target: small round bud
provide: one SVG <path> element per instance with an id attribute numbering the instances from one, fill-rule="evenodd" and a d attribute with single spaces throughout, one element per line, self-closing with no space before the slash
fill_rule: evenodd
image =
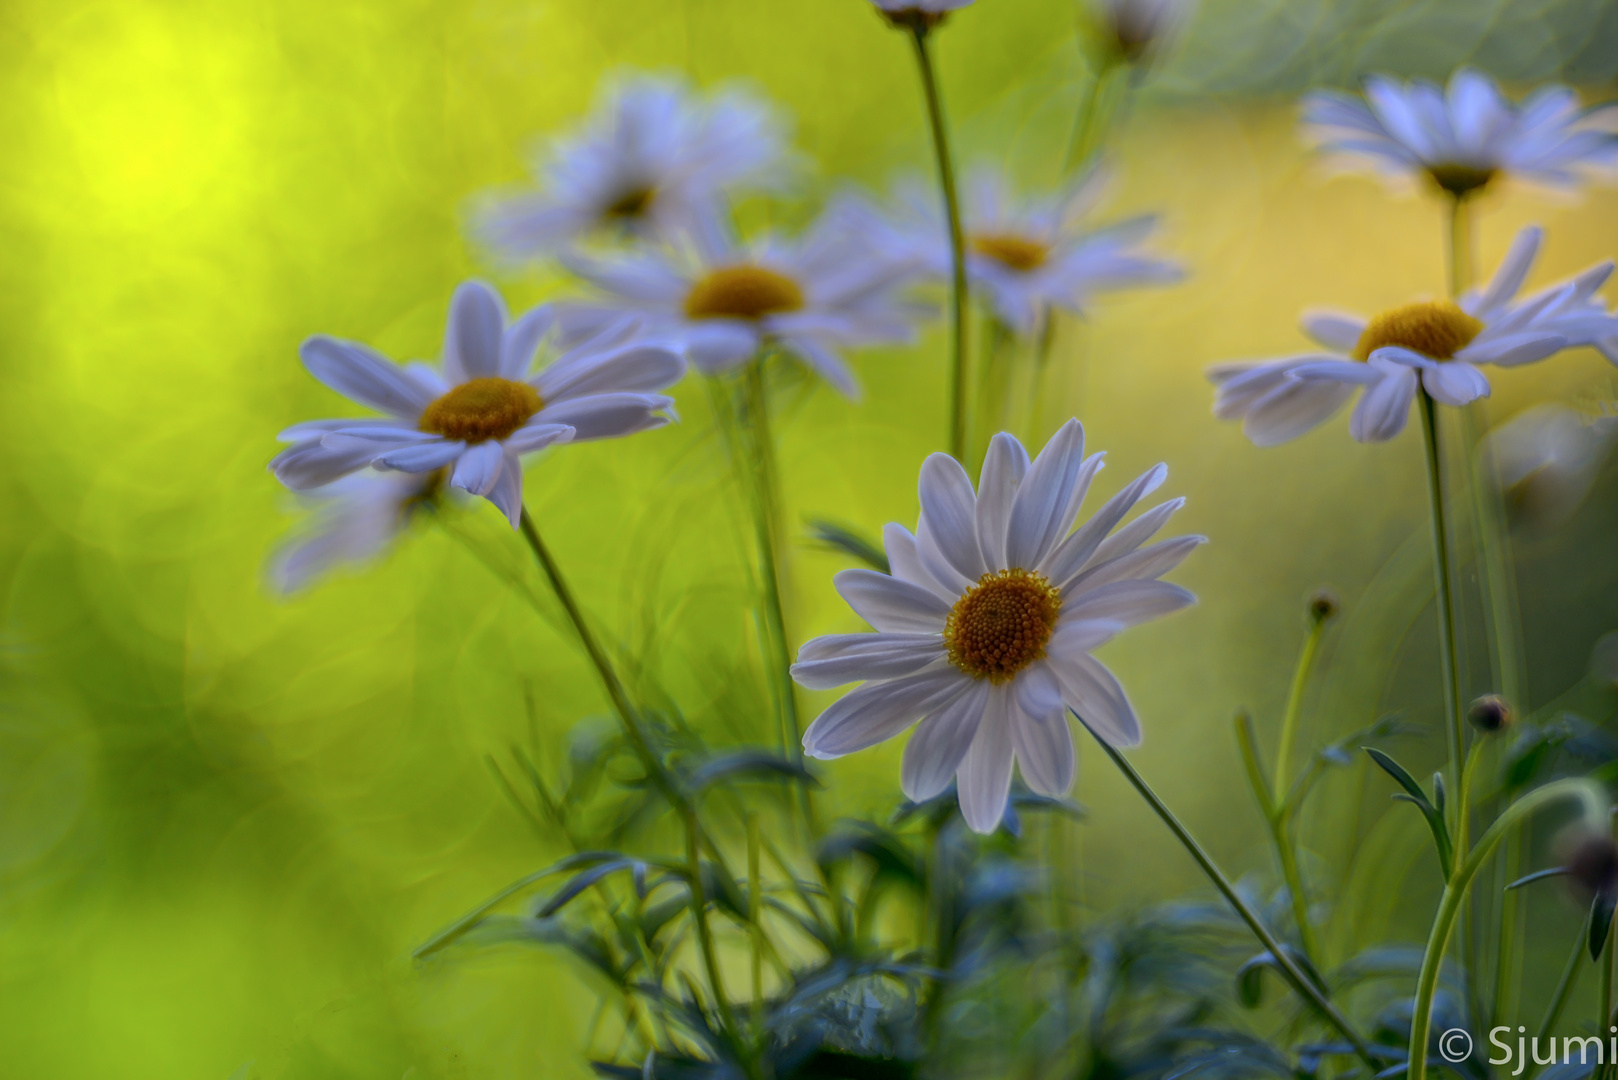
<path id="1" fill-rule="evenodd" d="M 1591 893 L 1610 893 L 1618 888 L 1618 845 L 1608 836 L 1597 834 L 1585 834 L 1574 846 L 1566 865 L 1570 875 L 1578 884 Z"/>
<path id="2" fill-rule="evenodd" d="M 1468 720 L 1478 731 L 1486 733 L 1496 733 L 1510 726 L 1514 718 L 1514 713 L 1509 703 L 1498 694 L 1486 694 L 1474 700 L 1468 708 Z"/>
<path id="3" fill-rule="evenodd" d="M 1322 589 L 1315 592 L 1310 598 L 1308 608 L 1310 617 L 1317 622 L 1324 622 L 1335 616 L 1340 609 L 1340 604 L 1334 593 L 1326 589 Z"/>

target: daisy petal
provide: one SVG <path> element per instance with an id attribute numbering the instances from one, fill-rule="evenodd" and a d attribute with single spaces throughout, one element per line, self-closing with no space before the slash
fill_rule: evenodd
<path id="1" fill-rule="evenodd" d="M 1180 497 L 1168 501 L 1143 513 L 1133 521 L 1119 529 L 1100 544 L 1087 565 L 1095 565 L 1118 557 L 1135 550 L 1159 531 L 1175 513 L 1185 505 L 1185 497 Z"/>
<path id="2" fill-rule="evenodd" d="M 1063 797 L 1070 791 L 1075 777 L 1075 748 L 1060 685 L 1046 664 L 1036 664 L 1023 671 L 1013 683 L 1014 699 L 1009 710 L 1011 740 L 1017 762 L 1025 782 L 1037 793 L 1052 797 Z"/>
<path id="3" fill-rule="evenodd" d="M 940 587 L 922 563 L 918 552 L 916 538 L 899 523 L 889 523 L 883 527 L 883 540 L 892 576 L 934 592 L 940 592 Z M 954 601 L 956 594 L 943 594 L 950 601 Z"/>
<path id="4" fill-rule="evenodd" d="M 944 657 L 943 641 L 937 634 L 865 634 L 836 635 L 815 639 L 805 645 L 790 670 L 793 678 L 807 689 L 831 689 L 854 682 L 891 679 L 912 674 Z"/>
<path id="5" fill-rule="evenodd" d="M 317 335 L 306 340 L 300 348 L 300 356 L 305 366 L 316 379 L 346 397 L 380 411 L 414 422 L 432 399 L 429 393 L 395 364 L 364 346 Z"/>
<path id="6" fill-rule="evenodd" d="M 1078 594 L 1063 603 L 1063 615 L 1078 619 L 1101 619 L 1115 621 L 1126 627 L 1166 615 L 1192 605 L 1197 601 L 1194 594 L 1179 586 L 1162 581 L 1133 579 L 1114 582 Z"/>
<path id="7" fill-rule="evenodd" d="M 467 448 L 467 443 L 459 441 L 438 441 L 389 451 L 378 457 L 374 463 L 377 467 L 412 473 L 428 472 L 451 465 Z"/>
<path id="8" fill-rule="evenodd" d="M 1293 368 L 1290 373 L 1294 379 L 1305 381 L 1331 381 L 1354 385 L 1371 385 L 1379 381 L 1381 376 L 1378 370 L 1364 363 L 1336 360 L 1320 360 L 1300 364 Z"/>
<path id="9" fill-rule="evenodd" d="M 660 411 L 673 407 L 672 399 L 659 395 L 623 392 L 619 393 L 601 393 L 566 400 L 546 406 L 530 421 L 569 427 L 574 430 L 573 442 L 620 437 L 665 426 L 670 419 Z"/>
<path id="10" fill-rule="evenodd" d="M 501 473 L 504 457 L 501 443 L 491 440 L 470 447 L 457 458 L 450 485 L 480 496 L 487 495 L 494 487 Z"/>
<path id="11" fill-rule="evenodd" d="M 849 693 L 826 709 L 808 728 L 803 739 L 804 751 L 811 757 L 826 759 L 840 757 L 877 744 L 895 736 L 921 717 L 951 702 L 970 688 L 973 680 L 950 666 L 892 680 L 866 684 Z"/>
<path id="12" fill-rule="evenodd" d="M 1202 536 L 1184 536 L 1161 542 L 1103 562 L 1093 562 L 1092 566 L 1076 577 L 1064 591 L 1064 595 L 1082 593 L 1101 586 L 1128 579 L 1154 580 L 1174 569 L 1198 547 L 1207 541 Z"/>
<path id="13" fill-rule="evenodd" d="M 1535 260 L 1543 239 L 1543 230 L 1536 226 L 1530 226 L 1521 230 L 1514 239 L 1509 251 L 1486 288 L 1471 307 L 1472 314 L 1482 316 L 1496 311 L 1511 301 L 1520 290 Z"/>
<path id="14" fill-rule="evenodd" d="M 1243 432 L 1255 446 L 1266 447 L 1280 445 L 1306 434 L 1335 415 L 1355 394 L 1355 385 L 1343 382 L 1289 378 L 1252 405 L 1243 423 Z"/>
<path id="15" fill-rule="evenodd" d="M 1447 405 L 1458 407 L 1490 395 L 1491 389 L 1488 380 L 1480 370 L 1471 364 L 1460 361 L 1449 361 L 1422 372 L 1423 385 L 1434 400 Z"/>
<path id="16" fill-rule="evenodd" d="M 1454 363 L 1491 363 L 1501 367 L 1512 367 L 1538 362 L 1569 346 L 1568 338 L 1558 333 L 1529 332 L 1502 337 L 1486 343 L 1476 342 L 1457 353 Z"/>
<path id="17" fill-rule="evenodd" d="M 1350 315 L 1325 311 L 1312 311 L 1305 313 L 1302 319 L 1302 329 L 1319 344 L 1345 353 L 1351 353 L 1357 345 L 1366 325 L 1365 320 Z"/>
<path id="18" fill-rule="evenodd" d="M 920 474 L 919 493 L 924 527 L 940 553 L 950 566 L 970 581 L 974 581 L 987 571 L 976 538 L 976 498 L 966 472 L 954 458 L 944 453 L 934 453 L 924 461 Z"/>
<path id="19" fill-rule="evenodd" d="M 515 454 L 507 448 L 497 481 L 485 497 L 504 513 L 514 530 L 518 527 L 522 511 L 522 466 Z"/>
<path id="20" fill-rule="evenodd" d="M 288 448 L 280 453 L 269 463 L 269 467 L 279 481 L 291 490 L 304 491 L 324 486 L 368 466 L 383 448 L 371 445 L 356 445 L 351 443 L 335 448 L 325 446 L 316 438 Z"/>
<path id="21" fill-rule="evenodd" d="M 506 451 L 516 454 L 523 454 L 533 452 L 550 445 L 571 440 L 574 434 L 574 428 L 564 424 L 532 421 L 504 440 Z"/>
<path id="22" fill-rule="evenodd" d="M 531 365 L 540 343 L 555 322 L 555 309 L 548 304 L 538 306 L 523 314 L 505 330 L 500 349 L 499 375 L 510 380 L 520 380 L 525 376 Z"/>
<path id="23" fill-rule="evenodd" d="M 1418 373 L 1412 369 L 1390 364 L 1380 370 L 1385 376 L 1365 391 L 1355 409 L 1350 424 L 1350 434 L 1357 442 L 1381 442 L 1392 438 L 1403 431 L 1418 384 Z"/>
<path id="24" fill-rule="evenodd" d="M 686 335 L 687 354 L 692 364 L 705 374 L 713 374 L 739 366 L 757 353 L 762 343 L 757 329 L 747 324 L 713 319 L 693 328 Z"/>
<path id="25" fill-rule="evenodd" d="M 955 700 L 921 721 L 907 743 L 903 756 L 901 786 L 907 798 L 917 802 L 932 798 L 943 792 L 957 772 L 974 739 L 986 708 L 992 684 L 987 680 L 973 680 L 969 689 Z"/>
<path id="26" fill-rule="evenodd" d="M 678 353 L 660 346 L 639 345 L 620 349 L 609 354 L 593 356 L 586 362 L 553 365 L 538 374 L 532 382 L 544 401 L 553 404 L 588 395 L 612 392 L 655 392 L 677 383 L 685 371 L 685 363 Z"/>
<path id="27" fill-rule="evenodd" d="M 961 811 L 969 827 L 979 834 L 992 833 L 1002 820 L 1008 799 L 1013 763 L 1013 749 L 1008 729 L 1011 694 L 1009 686 L 991 687 L 987 697 L 987 703 L 973 740 L 958 770 L 958 797 Z"/>
<path id="28" fill-rule="evenodd" d="M 1078 654 L 1059 658 L 1053 657 L 1049 663 L 1063 691 L 1064 699 L 1075 714 L 1095 736 L 1112 747 L 1123 749 L 1141 745 L 1141 729 L 1137 716 L 1120 683 L 1104 665 L 1088 655 Z"/>
<path id="29" fill-rule="evenodd" d="M 1045 563 L 1038 568 L 1052 582 L 1061 587 L 1081 570 L 1113 529 L 1138 502 L 1162 483 L 1167 475 L 1167 466 L 1159 464 L 1137 478 L 1110 499 L 1082 526 L 1061 542 Z"/>
<path id="30" fill-rule="evenodd" d="M 1064 616 L 1059 622 L 1046 647 L 1047 654 L 1053 656 L 1092 652 L 1109 642 L 1122 630 L 1126 628 L 1123 623 L 1108 619 L 1087 619 Z"/>
<path id="31" fill-rule="evenodd" d="M 833 579 L 837 591 L 856 612 L 878 631 L 901 633 L 941 633 L 952 605 L 934 592 L 919 585 L 871 570 L 860 568 L 841 571 Z"/>
<path id="32" fill-rule="evenodd" d="M 1076 507 L 1071 504 L 1084 476 L 1084 432 L 1081 424 L 1074 418 L 1068 421 L 1052 438 L 1030 467 L 1015 496 L 1006 541 L 1006 554 L 1009 566 L 1027 568 L 1039 566 L 1071 527 Z"/>
<path id="33" fill-rule="evenodd" d="M 1012 435 L 1002 432 L 992 438 L 979 479 L 975 517 L 978 542 L 986 564 L 993 567 L 1008 566 L 1006 552 L 1006 532 L 1015 495 L 1029 468 L 1029 457 L 1021 443 Z"/>
<path id="34" fill-rule="evenodd" d="M 476 280 L 465 282 L 457 288 L 451 302 L 444 346 L 443 362 L 446 375 L 452 383 L 461 383 L 473 378 L 494 377 L 500 374 L 505 311 L 503 302 L 495 291 L 486 284 Z"/>

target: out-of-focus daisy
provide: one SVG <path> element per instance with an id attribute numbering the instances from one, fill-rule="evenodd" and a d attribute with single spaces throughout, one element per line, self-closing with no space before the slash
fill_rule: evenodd
<path id="1" fill-rule="evenodd" d="M 683 359 L 668 347 L 631 340 L 632 325 L 620 322 L 529 376 L 536 352 L 553 323 L 553 309 L 543 305 L 508 323 L 502 298 L 489 286 L 473 281 L 458 287 L 451 304 L 441 369 L 418 363 L 404 368 L 362 345 L 318 336 L 305 341 L 300 355 L 311 374 L 337 392 L 388 415 L 388 419 L 336 419 L 299 424 L 281 434 L 293 444 L 270 463 L 277 477 L 294 490 L 315 489 L 367 466 L 416 474 L 448 470 L 450 485 L 490 499 L 516 524 L 521 512 L 521 456 L 559 442 L 624 436 L 664 425 L 672 400 L 656 393 L 681 378 Z"/>
<path id="2" fill-rule="evenodd" d="M 1184 19 L 1191 5 L 1191 0 L 1089 0 L 1082 8 L 1091 27 L 1093 37 L 1110 56 L 1128 63 L 1139 63 L 1157 49 Z"/>
<path id="3" fill-rule="evenodd" d="M 956 777 L 961 809 L 971 829 L 992 832 L 1004 813 L 1014 760 L 1035 792 L 1063 795 L 1074 781 L 1075 750 L 1066 715 L 1070 707 L 1098 737 L 1119 748 L 1139 745 L 1140 723 L 1119 681 L 1090 654 L 1125 628 L 1192 604 L 1193 594 L 1160 579 L 1204 540 L 1190 535 L 1142 547 L 1184 502 L 1176 498 L 1117 528 L 1129 511 L 1167 477 L 1162 464 L 1134 480 L 1075 531 L 1070 531 L 1102 455 L 1085 458 L 1083 429 L 1075 419 L 1061 429 L 1031 465 L 1022 444 L 1004 432 L 992 440 L 976 492 L 958 461 L 941 453 L 927 458 L 920 475 L 921 518 L 915 535 L 893 523 L 883 532 L 892 575 L 861 569 L 842 571 L 834 580 L 841 595 L 877 632 L 818 637 L 803 646 L 792 674 L 805 688 L 820 689 L 865 682 L 822 713 L 803 736 L 809 755 L 832 759 L 880 743 L 921 721 L 905 750 L 901 786 L 916 801 L 936 796 Z"/>
<path id="4" fill-rule="evenodd" d="M 971 5 L 975 0 L 870 0 L 890 23 L 896 26 L 928 29 L 939 24 L 952 12 Z"/>
<path id="5" fill-rule="evenodd" d="M 1591 416 L 1563 405 L 1538 404 L 1489 432 L 1485 442 L 1504 493 L 1507 513 L 1513 525 L 1533 529 L 1551 528 L 1567 520 L 1585 500 L 1618 437 L 1618 414 Z"/>
<path id="6" fill-rule="evenodd" d="M 840 354 L 845 348 L 910 341 L 927 309 L 904 300 L 898 293 L 913 277 L 913 268 L 902 259 L 876 253 L 856 233 L 848 204 L 835 204 L 804 236 L 792 241 L 772 236 L 747 245 L 733 243 L 716 231 L 683 249 L 649 249 L 611 259 L 572 258 L 569 266 L 607 295 L 601 301 L 559 305 L 559 318 L 568 340 L 594 334 L 629 315 L 643 322 L 648 333 L 681 346 L 698 369 L 709 374 L 736 367 L 770 346 L 797 356 L 846 395 L 857 396 L 857 384 Z"/>
<path id="7" fill-rule="evenodd" d="M 1094 230 L 1081 224 L 1100 194 L 1101 180 L 1096 172 L 1069 189 L 1049 196 L 1018 199 L 1000 173 L 978 168 L 968 179 L 963 213 L 969 281 L 1004 324 L 1023 336 L 1034 334 L 1052 307 L 1083 315 L 1097 294 L 1140 286 L 1168 284 L 1182 279 L 1183 271 L 1175 264 L 1140 249 L 1157 225 L 1155 216 L 1141 216 Z M 905 183 L 898 188 L 895 211 L 888 216 L 867 205 L 864 229 L 874 242 L 899 258 L 915 259 L 934 279 L 947 280 L 951 261 L 937 194 L 917 183 Z"/>
<path id="8" fill-rule="evenodd" d="M 1364 81 L 1364 97 L 1333 91 L 1317 91 L 1304 98 L 1304 123 L 1321 150 L 1357 161 L 1392 177 L 1424 177 L 1444 191 L 1461 198 L 1485 187 L 1500 174 L 1562 188 L 1577 184 L 1581 173 L 1598 172 L 1609 175 L 1618 161 L 1618 108 L 1581 109 L 1576 91 L 1562 85 L 1543 86 L 1518 105 L 1505 99 L 1492 77 L 1472 69 L 1459 69 L 1450 79 L 1447 91 L 1432 82 L 1373 76 Z"/>
<path id="9" fill-rule="evenodd" d="M 376 471 L 368 468 L 302 494 L 313 510 L 313 519 L 278 548 L 269 563 L 269 582 L 283 595 L 299 591 L 343 563 L 364 563 L 380 555 L 406 527 L 420 509 L 431 504 L 441 493 L 446 476 L 443 470 L 420 474 Z"/>
<path id="10" fill-rule="evenodd" d="M 670 238 L 681 236 L 714 214 L 721 194 L 771 185 L 782 177 L 786 158 L 782 123 L 767 105 L 736 89 L 700 96 L 672 79 L 641 75 L 626 80 L 610 89 L 581 131 L 554 140 L 535 169 L 540 190 L 489 199 L 474 215 L 474 231 L 485 243 L 507 256 L 523 258 L 555 253 L 592 234 L 624 234 Z"/>
<path id="11" fill-rule="evenodd" d="M 1242 420 L 1244 433 L 1258 446 L 1276 445 L 1298 437 L 1331 417 L 1362 389 L 1349 431 L 1358 442 L 1385 441 L 1403 431 L 1418 384 L 1440 403 L 1459 407 L 1490 394 L 1490 384 L 1478 365 L 1518 366 L 1542 360 L 1567 347 L 1593 344 L 1618 332 L 1618 322 L 1595 294 L 1614 269 L 1611 261 L 1600 263 L 1565 283 L 1516 300 L 1541 245 L 1542 230 L 1532 226 L 1520 232 L 1492 281 L 1484 289 L 1470 291 L 1459 301 L 1417 301 L 1369 318 L 1331 313 L 1307 313 L 1302 329 L 1329 351 L 1252 364 L 1222 364 L 1207 370 L 1217 388 L 1214 412 L 1222 420 Z"/>

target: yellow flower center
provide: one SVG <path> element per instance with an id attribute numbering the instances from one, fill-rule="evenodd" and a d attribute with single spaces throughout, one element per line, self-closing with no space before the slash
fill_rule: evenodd
<path id="1" fill-rule="evenodd" d="M 1050 249 L 1046 244 L 1020 236 L 1008 234 L 979 234 L 971 237 L 969 243 L 973 251 L 1017 271 L 1028 272 L 1037 269 L 1046 262 Z"/>
<path id="2" fill-rule="evenodd" d="M 439 434 L 451 439 L 474 443 L 507 438 L 521 427 L 542 408 L 543 402 L 537 391 L 526 383 L 495 377 L 474 378 L 456 386 L 429 404 L 421 415 L 418 425 L 421 431 Z"/>
<path id="3" fill-rule="evenodd" d="M 801 287 L 792 279 L 775 271 L 751 264 L 745 264 L 716 269 L 695 284 L 686 298 L 684 305 L 686 315 L 693 319 L 724 318 L 756 320 L 768 315 L 799 310 L 804 307 L 805 299 Z"/>
<path id="4" fill-rule="evenodd" d="M 976 678 L 987 678 L 997 684 L 1007 681 L 1032 662 L 1045 657 L 1045 647 L 1055 627 L 1061 604 L 1060 592 L 1038 573 L 1017 569 L 987 573 L 965 591 L 946 620 L 944 637 L 948 658 L 956 668 Z"/>
<path id="5" fill-rule="evenodd" d="M 1439 189 L 1457 197 L 1464 197 L 1487 186 L 1496 174 L 1496 170 L 1490 167 L 1460 164 L 1440 164 L 1428 166 L 1428 175 Z"/>
<path id="6" fill-rule="evenodd" d="M 1363 362 L 1377 349 L 1390 346 L 1400 346 L 1435 360 L 1448 360 L 1473 340 L 1484 328 L 1484 324 L 1449 301 L 1424 301 L 1410 304 L 1379 314 L 1369 321 L 1353 352 L 1355 358 Z"/>
<path id="7" fill-rule="evenodd" d="M 631 219 L 643 216 L 657 193 L 654 187 L 647 186 L 629 188 L 619 194 L 615 200 L 603 209 L 603 215 L 608 218 L 617 219 Z"/>

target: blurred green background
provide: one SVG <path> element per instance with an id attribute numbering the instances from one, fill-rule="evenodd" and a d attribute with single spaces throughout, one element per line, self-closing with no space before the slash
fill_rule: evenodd
<path id="1" fill-rule="evenodd" d="M 536 700 L 542 749 L 600 704 L 576 650 L 454 538 L 429 525 L 380 565 L 282 603 L 265 590 L 260 565 L 294 518 L 265 466 L 278 428 L 338 405 L 296 362 L 297 342 L 315 331 L 366 341 L 399 358 L 434 356 L 450 290 L 482 266 L 460 230 L 469 196 L 522 178 L 528 142 L 585 111 L 603 74 L 628 65 L 750 81 L 795 117 L 799 146 L 818 162 L 803 203 L 845 176 L 873 184 L 928 163 L 910 55 L 861 0 L 268 0 L 178 3 L 10 0 L 0 12 L 0 441 L 0 955 L 0 1075 L 19 1078 L 580 1076 L 592 997 L 560 958 L 498 950 L 416 968 L 409 949 L 483 895 L 561 853 L 526 830 L 492 784 L 482 758 L 529 736 L 525 694 Z M 1106 216 L 1160 210 L 1165 249 L 1192 271 L 1183 287 L 1119 296 L 1059 340 L 1066 385 L 1047 418 L 1077 410 L 1109 460 L 1103 495 L 1159 459 L 1172 466 L 1166 492 L 1191 497 L 1179 524 L 1213 539 L 1176 577 L 1202 597 L 1197 609 L 1131 634 L 1103 653 L 1133 694 L 1149 733 L 1135 759 L 1235 872 L 1269 872 L 1261 825 L 1241 780 L 1227 720 L 1243 704 L 1273 731 L 1312 588 L 1332 584 L 1349 612 L 1327 640 L 1333 676 L 1310 702 L 1311 735 L 1348 731 L 1393 708 L 1419 723 L 1438 716 L 1431 626 L 1423 564 L 1378 574 L 1409 541 L 1425 556 L 1423 459 L 1413 431 L 1381 447 L 1353 444 L 1341 420 L 1287 448 L 1260 452 L 1210 416 L 1205 364 L 1300 349 L 1296 313 L 1309 304 L 1373 311 L 1443 285 L 1438 208 L 1360 177 L 1329 178 L 1299 147 L 1294 93 L 1374 68 L 1439 75 L 1469 59 L 1512 81 L 1566 77 L 1605 97 L 1618 70 L 1618 5 L 1608 2 L 1209 0 L 1123 125 Z M 722 742 L 765 736 L 716 706 L 737 681 L 756 687 L 736 505 L 696 387 L 685 386 L 680 427 L 622 443 L 567 448 L 530 468 L 528 498 L 591 609 Z M 791 515 L 830 514 L 867 530 L 916 517 L 915 472 L 944 430 L 943 339 L 936 326 L 921 347 L 860 355 L 862 405 L 817 388 L 781 425 Z M 963 157 L 1009 158 L 1032 187 L 1050 181 L 1082 73 L 1068 0 L 983 0 L 940 36 L 940 60 Z M 1582 678 L 1593 641 L 1618 625 L 1617 476 L 1609 464 L 1579 516 L 1521 551 L 1535 701 L 1548 701 Z M 1199 887 L 1182 852 L 1081 742 L 1086 894 L 1099 911 Z M 1618 199 L 1609 188 L 1571 199 L 1506 188 L 1479 206 L 1479 266 L 1492 268 L 1522 223 L 1544 223 L 1550 237 L 1530 285 L 1548 284 L 1616 252 Z M 1496 379 L 1495 420 L 1542 400 L 1612 397 L 1616 371 L 1586 350 Z M 899 742 L 824 769 L 835 808 L 883 815 L 897 797 Z M 799 636 L 858 627 L 828 584 L 839 557 L 798 551 Z M 483 550 L 520 573 L 522 552 L 485 506 L 470 524 Z M 500 279 L 515 304 L 546 298 L 555 287 L 542 276 Z M 1362 919 L 1401 934 L 1398 890 Z M 1433 891 L 1437 874 L 1415 861 L 1407 899 Z M 1437 745 L 1409 751 L 1415 772 L 1438 761 Z"/>

